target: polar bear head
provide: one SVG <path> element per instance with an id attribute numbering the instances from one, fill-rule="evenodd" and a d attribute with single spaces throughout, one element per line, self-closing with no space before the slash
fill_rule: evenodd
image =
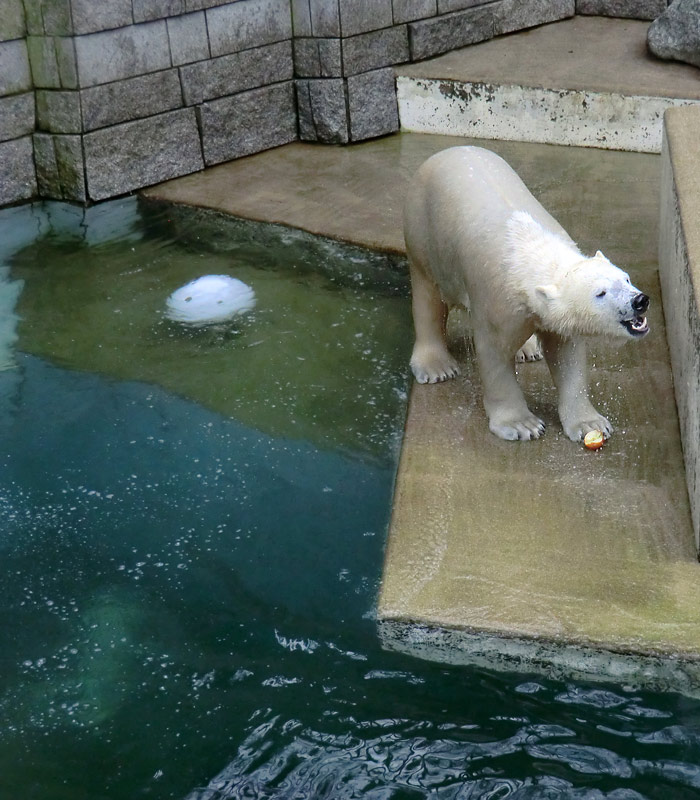
<path id="1" fill-rule="evenodd" d="M 590 335 L 631 339 L 641 338 L 650 331 L 645 314 L 649 304 L 649 298 L 632 284 L 628 275 L 609 261 L 601 252 L 597 251 L 595 256 L 577 261 L 567 268 L 556 272 L 554 283 L 537 286 L 535 292 L 537 308 L 543 327 L 563 335 Z"/>

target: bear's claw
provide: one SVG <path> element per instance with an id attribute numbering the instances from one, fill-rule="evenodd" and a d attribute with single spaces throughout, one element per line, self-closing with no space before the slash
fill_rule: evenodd
<path id="1" fill-rule="evenodd" d="M 516 363 L 531 362 L 541 360 L 543 356 L 539 341 L 536 335 L 533 334 L 523 345 L 517 352 L 515 359 Z"/>
<path id="2" fill-rule="evenodd" d="M 489 426 L 491 431 L 498 437 L 508 441 L 514 441 L 518 440 L 527 441 L 539 438 L 545 433 L 545 423 L 534 415 L 529 414 L 525 418 L 517 420 L 511 420 L 499 422 L 490 421 Z"/>
<path id="3" fill-rule="evenodd" d="M 455 360 L 448 352 L 444 354 L 433 354 L 429 357 L 425 356 L 421 357 L 414 356 L 411 360 L 410 365 L 417 382 L 423 384 L 427 383 L 432 384 L 442 382 L 458 376 L 460 372 L 458 364 Z"/>
<path id="4" fill-rule="evenodd" d="M 604 417 L 599 415 L 592 418 L 571 423 L 567 423 L 564 427 L 565 432 L 569 439 L 575 442 L 579 442 L 583 440 L 586 434 L 592 431 L 601 431 L 606 441 L 613 432 L 613 425 Z"/>

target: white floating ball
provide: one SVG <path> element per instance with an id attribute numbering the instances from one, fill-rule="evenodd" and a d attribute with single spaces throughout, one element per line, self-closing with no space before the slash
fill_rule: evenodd
<path id="1" fill-rule="evenodd" d="M 250 311 L 255 307 L 256 299 L 253 289 L 240 280 L 224 275 L 207 275 L 194 280 L 172 293 L 168 299 L 166 316 L 171 320 L 192 325 L 202 325 L 223 322 Z"/>

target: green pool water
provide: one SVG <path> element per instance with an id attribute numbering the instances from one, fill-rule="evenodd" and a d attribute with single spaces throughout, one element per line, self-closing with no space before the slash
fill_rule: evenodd
<path id="1" fill-rule="evenodd" d="M 0 623 L 0 799 L 75 800 L 274 798 L 382 799 L 688 798 L 700 797 L 700 702 L 672 694 L 655 695 L 616 685 L 591 686 L 426 663 L 380 650 L 373 617 L 406 401 L 411 330 L 405 280 L 394 264 L 345 246 L 310 240 L 291 231 L 259 229 L 215 219 L 140 212 L 134 199 L 83 210 L 53 204 L 0 211 L 0 349 L 8 366 L 0 372 L 0 529 L 3 571 Z M 179 285 L 206 273 L 237 276 L 253 287 L 259 300 L 255 312 L 236 323 L 200 330 L 184 329 L 164 319 L 165 299 Z"/>

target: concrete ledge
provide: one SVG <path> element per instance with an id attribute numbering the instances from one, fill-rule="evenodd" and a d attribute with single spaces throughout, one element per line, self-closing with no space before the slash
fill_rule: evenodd
<path id="1" fill-rule="evenodd" d="M 662 159 L 659 270 L 684 455 L 687 482 L 696 542 L 700 550 L 700 137 L 700 107 L 668 110 L 665 117 Z"/>
<path id="2" fill-rule="evenodd" d="M 610 93 L 451 81 L 424 80 L 399 76 L 397 81 L 398 99 L 402 131 L 514 141 L 520 141 L 654 153 L 661 151 L 663 113 L 666 109 L 698 102 L 664 97 L 632 96 Z"/>
<path id="3" fill-rule="evenodd" d="M 398 621 L 383 620 L 377 625 L 380 639 L 386 648 L 431 661 L 474 666 L 499 671 L 537 672 L 553 679 L 572 679 L 586 681 L 613 681 L 624 685 L 640 686 L 657 691 L 677 691 L 690 696 L 700 697 L 700 658 L 671 658 L 652 655 L 642 656 L 596 648 L 550 642 L 543 640 L 496 636 L 474 631 L 433 627 Z"/>
<path id="4" fill-rule="evenodd" d="M 523 141 L 655 153 L 661 150 L 663 115 L 667 108 L 700 103 L 700 84 L 697 79 L 697 69 L 685 65 L 664 63 L 650 56 L 646 44 L 646 22 L 590 17 L 576 17 L 528 31 L 503 36 L 423 62 L 396 68 L 401 130 L 419 133 L 480 137 L 494 140 Z"/>

